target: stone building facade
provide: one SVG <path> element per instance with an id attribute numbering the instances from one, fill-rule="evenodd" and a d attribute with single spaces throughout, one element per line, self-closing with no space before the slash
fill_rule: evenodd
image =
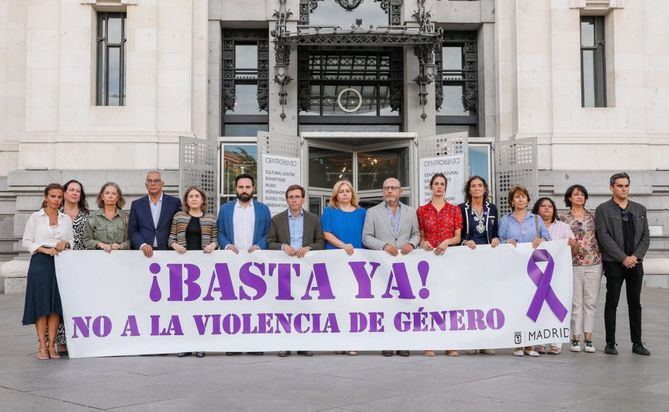
<path id="1" fill-rule="evenodd" d="M 485 175 L 500 193 L 511 176 L 533 186 L 534 192 L 560 199 L 570 183 L 583 183 L 590 191 L 592 208 L 608 197 L 608 176 L 619 169 L 631 172 L 633 197 L 648 206 L 653 239 L 647 271 L 667 274 L 669 267 L 661 258 L 669 248 L 666 235 L 669 231 L 669 55 L 668 2 L 659 0 L 182 0 L 7 0 L 0 2 L 0 258 L 5 276 L 20 276 L 26 266 L 19 243 L 26 217 L 40 205 L 42 187 L 51 181 L 82 180 L 91 198 L 104 181 L 119 181 L 131 200 L 143 193 L 143 174 L 150 169 L 163 170 L 168 190 L 176 194 L 183 179 L 183 140 L 194 137 L 218 149 L 215 189 L 222 202 L 231 197 L 230 176 L 242 170 L 255 172 L 259 153 L 294 151 L 303 161 L 302 183 L 309 188 L 309 207 L 318 213 L 333 180 L 341 176 L 352 179 L 368 205 L 378 201 L 379 179 L 385 174 L 401 174 L 411 204 L 418 201 L 417 161 L 419 154 L 441 154 L 466 148 L 470 172 Z M 516 175 L 501 153 L 516 146 L 530 147 L 531 167 Z"/>

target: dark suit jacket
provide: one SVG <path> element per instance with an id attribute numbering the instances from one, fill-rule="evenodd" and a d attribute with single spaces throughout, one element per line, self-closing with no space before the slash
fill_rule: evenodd
<path id="1" fill-rule="evenodd" d="M 171 226 L 174 215 L 181 209 L 181 201 L 176 197 L 163 193 L 163 198 L 161 210 L 157 227 L 154 226 L 152 215 L 151 216 L 150 201 L 148 195 L 140 198 L 132 202 L 131 207 L 128 225 L 128 231 L 133 249 L 139 249 L 141 245 L 145 243 L 153 246 L 154 238 L 157 240 L 157 250 L 169 250 L 168 241 Z"/>
<path id="2" fill-rule="evenodd" d="M 602 260 L 612 262 L 623 262 L 627 256 L 624 250 L 624 242 L 622 226 L 622 218 L 619 207 L 612 199 L 601 204 L 596 208 L 595 217 L 596 235 L 602 254 Z M 649 247 L 650 241 L 649 227 L 646 215 L 646 208 L 640 204 L 629 200 L 627 209 L 634 219 L 634 255 L 639 259 L 643 259 Z"/>
<path id="3" fill-rule="evenodd" d="M 220 249 L 225 249 L 230 243 L 234 244 L 234 230 L 233 217 L 235 208 L 237 201 L 231 201 L 222 205 L 219 211 L 217 222 L 218 232 L 218 241 Z M 271 215 L 268 207 L 264 204 L 254 200 L 253 203 L 255 219 L 253 235 L 253 245 L 257 246 L 261 249 L 267 249 L 267 236 L 270 228 L 271 220 Z"/>
<path id="4" fill-rule="evenodd" d="M 271 250 L 281 250 L 284 243 L 290 245 L 290 230 L 288 218 L 289 211 L 287 210 L 274 216 L 271 221 L 271 225 L 267 240 L 267 247 Z M 302 246 L 308 246 L 313 250 L 322 250 L 324 247 L 324 240 L 319 217 L 303 209 L 304 214 L 303 231 L 303 239 Z"/>
<path id="5" fill-rule="evenodd" d="M 486 232 L 488 243 L 490 243 L 494 238 L 498 238 L 498 213 L 495 205 L 486 201 L 484 205 L 484 209 L 486 216 Z M 469 216 L 471 209 L 470 203 L 466 202 L 459 205 L 463 219 L 462 241 L 463 245 L 467 240 L 472 240 L 474 228 L 470 228 L 469 223 Z"/>

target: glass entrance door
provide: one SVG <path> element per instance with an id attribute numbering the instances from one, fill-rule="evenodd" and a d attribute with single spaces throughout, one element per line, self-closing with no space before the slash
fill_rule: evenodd
<path id="1" fill-rule="evenodd" d="M 403 186 L 402 202 L 410 204 L 411 195 L 410 174 L 411 159 L 410 152 L 410 139 L 404 139 L 372 144 L 353 145 L 351 140 L 345 143 L 339 143 L 335 140 L 315 139 L 308 139 L 308 180 L 309 210 L 319 215 L 329 203 L 332 188 L 337 181 L 345 179 L 351 181 L 359 197 L 360 206 L 367 208 L 378 204 L 382 199 L 381 193 L 383 181 L 389 177 L 394 177 L 399 179 Z"/>

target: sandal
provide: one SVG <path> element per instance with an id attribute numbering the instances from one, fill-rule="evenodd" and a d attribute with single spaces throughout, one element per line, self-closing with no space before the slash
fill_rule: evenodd
<path id="1" fill-rule="evenodd" d="M 50 348 L 48 349 L 49 353 L 49 357 L 52 359 L 61 359 L 61 356 L 56 352 L 55 348 Z"/>
<path id="2" fill-rule="evenodd" d="M 432 350 L 427 350 L 425 351 L 424 352 L 424 356 L 429 357 L 435 357 L 435 352 Z"/>
<path id="3" fill-rule="evenodd" d="M 49 356 L 49 354 L 47 348 L 43 347 L 39 347 L 37 354 L 37 358 L 40 360 L 46 360 L 50 359 Z"/>
<path id="4" fill-rule="evenodd" d="M 534 348 L 535 351 L 540 354 L 546 354 L 546 349 L 544 345 L 536 345 Z"/>
<path id="5" fill-rule="evenodd" d="M 444 353 L 448 356 L 455 357 L 459 356 L 459 352 L 456 350 L 448 350 Z"/>
<path id="6" fill-rule="evenodd" d="M 553 355 L 557 355 L 561 353 L 561 349 L 559 345 L 555 344 L 551 344 L 549 345 L 549 349 L 547 352 L 548 354 Z"/>
<path id="7" fill-rule="evenodd" d="M 540 355 L 540 353 L 530 347 L 524 349 L 524 354 L 529 356 L 532 357 L 539 357 Z"/>

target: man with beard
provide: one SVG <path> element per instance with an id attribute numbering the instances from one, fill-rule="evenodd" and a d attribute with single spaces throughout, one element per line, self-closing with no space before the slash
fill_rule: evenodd
<path id="1" fill-rule="evenodd" d="M 237 201 L 224 203 L 220 208 L 217 220 L 218 236 L 218 242 L 221 248 L 238 254 L 240 250 L 250 253 L 258 250 L 267 248 L 267 237 L 271 223 L 271 215 L 268 207 L 264 204 L 253 200 L 254 178 L 248 174 L 239 174 L 235 179 Z M 226 355 L 237 355 L 241 352 L 227 352 Z M 262 352 L 248 352 L 254 355 L 262 355 Z"/>
<path id="2" fill-rule="evenodd" d="M 241 249 L 251 253 L 257 250 L 267 248 L 267 236 L 270 228 L 271 218 L 269 208 L 264 204 L 253 200 L 254 180 L 250 174 L 240 174 L 235 179 L 237 200 L 223 204 L 220 209 L 217 220 L 218 234 L 218 241 L 221 248 L 238 254 Z"/>

